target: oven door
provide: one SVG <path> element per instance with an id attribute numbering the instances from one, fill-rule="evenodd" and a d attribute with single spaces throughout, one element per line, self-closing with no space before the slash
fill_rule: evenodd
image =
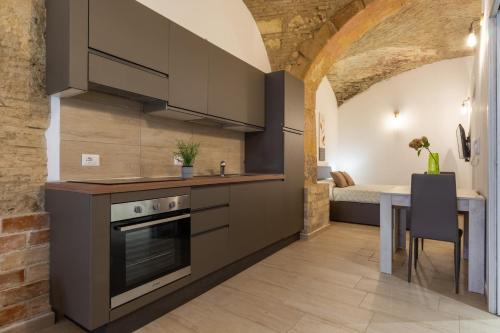
<path id="1" fill-rule="evenodd" d="M 189 209 L 183 212 L 167 213 L 111 223 L 111 248 L 110 275 L 111 309 L 190 274 L 190 218 Z"/>

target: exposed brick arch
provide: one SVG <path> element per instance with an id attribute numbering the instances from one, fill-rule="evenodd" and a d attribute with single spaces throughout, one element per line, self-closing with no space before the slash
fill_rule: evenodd
<path id="1" fill-rule="evenodd" d="M 316 168 L 317 162 L 315 100 L 316 91 L 323 77 L 328 74 L 332 66 L 349 48 L 354 43 L 363 37 L 366 33 L 385 20 L 401 11 L 407 4 L 409 0 L 375 0 L 363 9 L 359 11 L 353 16 L 336 32 L 330 37 L 319 51 L 309 66 L 307 71 L 303 77 L 305 85 L 305 145 L 304 149 L 305 153 L 306 186 L 316 183 Z"/>

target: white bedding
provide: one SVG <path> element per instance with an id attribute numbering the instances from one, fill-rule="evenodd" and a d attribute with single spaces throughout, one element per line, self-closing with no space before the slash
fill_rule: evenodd
<path id="1" fill-rule="evenodd" d="M 380 204 L 380 193 L 388 190 L 394 187 L 394 185 L 356 185 L 343 188 L 333 187 L 332 180 L 322 180 L 317 183 L 328 183 L 330 187 L 329 191 L 330 197 L 330 201 L 345 201 L 350 202 L 369 203 Z"/>

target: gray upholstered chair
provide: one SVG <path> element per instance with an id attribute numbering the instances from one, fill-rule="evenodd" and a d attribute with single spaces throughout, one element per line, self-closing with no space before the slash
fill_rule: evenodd
<path id="1" fill-rule="evenodd" d="M 408 282 L 411 282 L 412 258 L 414 254 L 414 263 L 415 269 L 417 268 L 418 254 L 418 243 L 414 239 L 428 239 L 451 242 L 454 243 L 455 275 L 455 290 L 457 294 L 459 290 L 459 278 L 461 254 L 461 238 L 464 232 L 458 228 L 456 183 L 454 174 L 427 175 L 425 174 L 413 174 L 411 181 L 411 202 L 410 217 L 411 221 L 410 234 L 410 241 L 408 263 Z"/>

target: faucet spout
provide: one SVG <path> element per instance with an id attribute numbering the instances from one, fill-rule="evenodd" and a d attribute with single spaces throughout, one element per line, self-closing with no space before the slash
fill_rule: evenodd
<path id="1" fill-rule="evenodd" d="M 226 163 L 225 161 L 221 161 L 220 164 L 220 176 L 223 177 L 225 176 L 225 171 Z"/>

